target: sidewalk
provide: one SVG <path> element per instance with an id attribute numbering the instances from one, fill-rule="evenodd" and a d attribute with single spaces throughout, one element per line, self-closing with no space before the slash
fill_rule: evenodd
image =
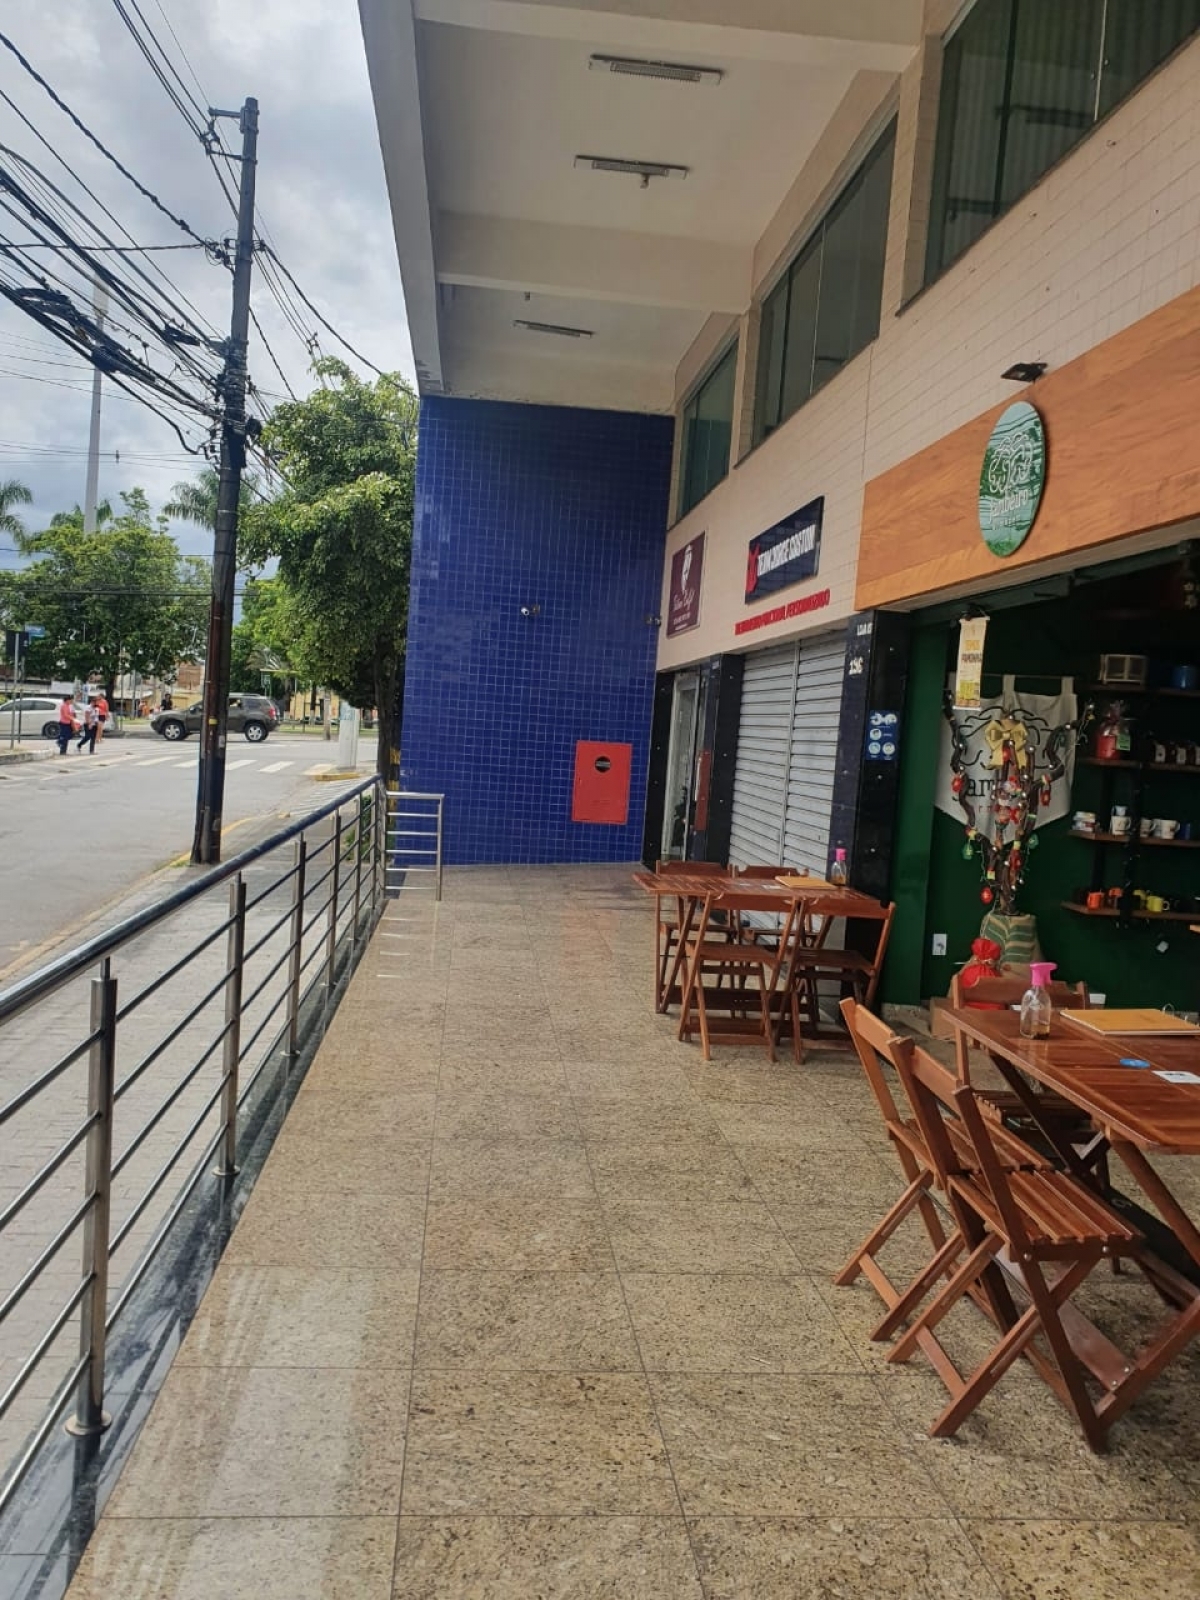
<path id="1" fill-rule="evenodd" d="M 879 1309 L 869 1289 L 834 1289 L 830 1274 L 897 1195 L 899 1178 L 856 1063 L 845 1051 L 813 1052 L 801 1068 L 725 1051 L 708 1067 L 651 1008 L 651 911 L 621 868 L 450 871 L 441 909 L 393 904 L 331 1027 L 78 1573 L 71 1600 L 151 1593 L 163 1600 L 533 1600 L 1023 1600 L 1192 1599 L 1200 1589 L 1200 1403 L 1197 1361 L 1179 1362 L 1116 1433 L 1112 1457 L 1096 1459 L 1032 1372 L 1014 1372 L 952 1443 L 926 1437 L 942 1389 L 924 1365 L 889 1369 L 866 1335 Z M 1106 1292 L 1132 1293 L 1128 1274 Z"/>

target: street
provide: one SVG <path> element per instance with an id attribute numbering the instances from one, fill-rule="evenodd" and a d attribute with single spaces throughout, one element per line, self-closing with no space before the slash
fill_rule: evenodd
<path id="1" fill-rule="evenodd" d="M 42 946 L 72 932 L 154 870 L 191 851 L 199 742 L 194 738 L 180 745 L 136 735 L 102 744 L 94 757 L 75 753 L 34 762 L 0 766 L 0 983 L 29 961 Z M 237 738 L 230 740 L 224 818 L 227 857 L 267 834 L 286 815 L 297 816 L 334 798 L 339 786 L 315 781 L 337 765 L 337 743 L 309 737 L 278 735 L 256 746 Z M 360 743 L 359 773 L 366 778 L 374 767 L 374 740 Z"/>

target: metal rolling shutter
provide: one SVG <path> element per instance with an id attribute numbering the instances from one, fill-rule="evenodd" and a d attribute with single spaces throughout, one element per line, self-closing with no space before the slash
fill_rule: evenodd
<path id="1" fill-rule="evenodd" d="M 788 766 L 796 682 L 797 649 L 795 643 L 749 655 L 745 666 L 732 813 L 730 860 L 736 865 L 781 863 L 782 859 L 782 835 L 788 787 Z"/>
<path id="2" fill-rule="evenodd" d="M 844 667 L 845 633 L 841 630 L 802 641 L 792 721 L 784 832 L 784 859 L 789 864 L 823 874 L 830 854 L 830 831 Z"/>

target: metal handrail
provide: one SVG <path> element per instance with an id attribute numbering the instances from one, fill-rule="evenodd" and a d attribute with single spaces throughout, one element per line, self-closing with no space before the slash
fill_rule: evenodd
<path id="1" fill-rule="evenodd" d="M 84 1181 L 18 1270 L 18 1281 L 0 1293 L 0 1327 L 33 1290 L 55 1296 L 40 1332 L 22 1349 L 4 1351 L 18 1371 L 0 1397 L 0 1424 L 78 1311 L 80 1352 L 64 1375 L 55 1371 L 51 1405 L 0 1487 L 0 1511 L 6 1506 L 53 1429 L 54 1419 L 74 1389 L 77 1403 L 69 1431 L 92 1436 L 108 1425 L 103 1409 L 107 1335 L 145 1275 L 187 1200 L 208 1172 L 226 1182 L 237 1172 L 239 1119 L 252 1087 L 272 1062 L 300 1052 L 301 1017 L 324 1012 L 382 910 L 386 887 L 386 792 L 375 778 L 356 785 L 318 809 L 55 960 L 0 995 L 0 1047 L 6 1026 L 91 970 L 91 1006 L 81 1039 L 0 1105 L 0 1124 L 27 1108 L 48 1128 L 67 1120 L 71 1133 L 22 1182 L 19 1193 L 0 1208 L 0 1236 L 23 1216 L 39 1194 L 47 1207 L 62 1205 L 61 1183 L 71 1157 L 83 1152 Z M 120 1002 L 113 958 L 224 883 L 229 887 L 228 913 L 188 941 L 189 949 Z M 151 1236 L 109 1301 L 109 1267 L 176 1170 L 187 1174 L 153 1214 Z M 37 1287 L 73 1235 L 82 1232 L 81 1274 L 64 1307 L 60 1275 Z M 245 872 L 292 843 L 295 853 L 250 896 Z M 247 939 L 248 915 L 286 888 L 290 902 L 281 916 L 256 912 L 253 939 Z M 134 1064 L 117 1079 L 117 1043 L 134 1026 Z M 160 1037 L 148 1036 L 158 1009 L 143 1006 L 154 995 L 171 1008 L 170 1025 Z M 114 1217 L 114 1180 L 123 1173 L 119 1201 L 136 1185 L 137 1197 L 120 1218 Z M 170 984 L 199 970 L 201 982 L 173 996 Z M 86 1093 L 64 1074 L 86 1059 Z M 197 1043 L 181 1043 L 190 1028 L 204 1030 Z M 218 1023 L 204 1014 L 224 997 Z M 124 1123 L 119 1146 L 113 1135 L 117 1112 Z M 22 1060 L 29 1041 L 7 1055 Z M 147 1145 L 153 1133 L 171 1143 Z M 324 823 L 328 836 L 309 842 Z M 323 872 L 309 870 L 324 855 Z"/>

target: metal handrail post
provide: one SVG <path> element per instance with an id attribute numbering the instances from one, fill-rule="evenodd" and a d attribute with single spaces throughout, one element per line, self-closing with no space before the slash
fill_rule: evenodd
<path id="1" fill-rule="evenodd" d="M 381 781 L 377 806 L 376 855 L 376 891 L 378 903 L 382 906 L 387 903 L 387 879 L 386 874 L 389 827 L 389 816 L 390 798 L 385 784 Z"/>
<path id="2" fill-rule="evenodd" d="M 362 868 L 363 854 L 366 844 L 364 829 L 365 796 L 360 795 L 358 799 L 357 820 L 355 832 L 355 865 L 353 911 L 351 935 L 352 951 L 357 950 L 361 913 L 362 891 Z"/>
<path id="3" fill-rule="evenodd" d="M 336 959 L 343 826 L 341 812 L 336 815 L 335 824 L 329 907 L 325 986 L 327 999 L 333 988 Z"/>
<path id="4" fill-rule="evenodd" d="M 436 901 L 440 902 L 442 898 L 443 876 L 443 829 L 444 797 L 439 796 L 437 801 L 436 874 Z"/>
<path id="5" fill-rule="evenodd" d="M 289 972 L 288 1031 L 288 1055 L 293 1058 L 298 1055 L 302 952 L 304 918 L 307 842 L 302 836 L 297 842 L 297 861 L 294 881 L 291 941 L 291 958 Z"/>
<path id="6" fill-rule="evenodd" d="M 236 1175 L 237 1119 L 240 1060 L 246 913 L 246 884 L 240 873 L 230 887 L 229 899 L 231 924 L 227 936 L 227 980 L 225 992 L 225 1033 L 222 1062 L 223 1074 L 222 1110 L 223 1132 L 218 1166 L 214 1170 L 216 1177 L 230 1178 Z"/>
<path id="7" fill-rule="evenodd" d="M 117 981 L 112 975 L 110 959 L 106 959 L 91 986 L 90 1028 L 95 1037 L 89 1052 L 88 1115 L 95 1120 L 87 1137 L 85 1165 L 85 1196 L 91 1203 L 82 1228 L 82 1269 L 87 1288 L 80 1306 L 80 1354 L 87 1362 L 80 1377 L 75 1414 L 66 1425 L 69 1432 L 83 1437 L 103 1431 L 112 1421 L 103 1409 L 105 1381 L 107 1302 L 109 1266 L 114 1096 L 116 1071 Z"/>

